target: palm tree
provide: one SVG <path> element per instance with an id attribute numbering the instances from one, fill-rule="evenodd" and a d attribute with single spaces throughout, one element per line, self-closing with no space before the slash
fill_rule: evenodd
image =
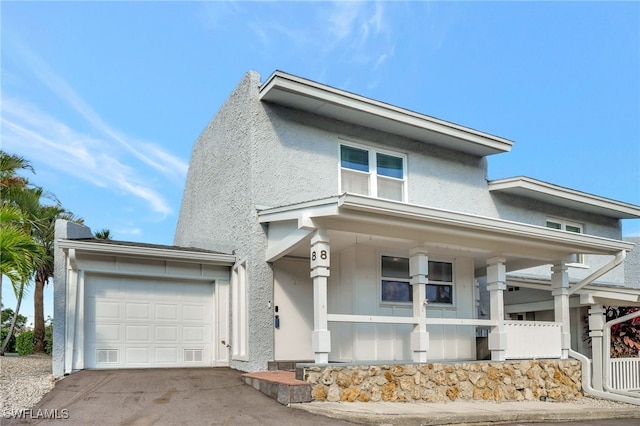
<path id="1" fill-rule="evenodd" d="M 100 230 L 99 230 L 94 233 L 94 238 L 98 239 L 107 240 L 111 240 L 111 231 L 108 229 L 104 228 Z"/>
<path id="2" fill-rule="evenodd" d="M 9 278 L 17 301 L 17 305 L 6 337 L 0 348 L 0 355 L 3 355 L 7 345 L 13 333 L 25 288 L 34 272 L 37 264 L 43 257 L 43 250 L 23 228 L 24 217 L 18 208 L 3 203 L 0 209 L 0 247 L 2 247 L 2 255 L 0 259 L 0 273 Z"/>

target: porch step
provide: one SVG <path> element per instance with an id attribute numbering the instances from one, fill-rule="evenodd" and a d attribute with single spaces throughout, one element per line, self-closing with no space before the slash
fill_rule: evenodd
<path id="1" fill-rule="evenodd" d="M 262 372 L 245 373 L 241 376 L 244 382 L 284 405 L 294 403 L 311 402 L 311 388 L 308 383 L 295 378 L 295 372 L 291 371 L 260 371 Z"/>

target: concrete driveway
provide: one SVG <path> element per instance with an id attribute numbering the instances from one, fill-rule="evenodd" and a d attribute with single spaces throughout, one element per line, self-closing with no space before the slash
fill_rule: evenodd
<path id="1" fill-rule="evenodd" d="M 316 425 L 336 424 L 341 426 L 354 424 L 283 406 L 244 383 L 240 378 L 241 372 L 226 368 L 196 368 L 189 369 L 90 370 L 86 370 L 75 373 L 58 382 L 53 390 L 49 393 L 29 412 L 25 412 L 22 419 L 2 419 L 2 425 L 19 424 L 104 425 Z"/>

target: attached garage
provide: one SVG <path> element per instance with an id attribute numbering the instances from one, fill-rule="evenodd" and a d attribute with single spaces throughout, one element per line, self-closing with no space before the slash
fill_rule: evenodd
<path id="1" fill-rule="evenodd" d="M 196 283 L 117 278 L 105 276 L 92 276 L 85 281 L 85 368 L 135 368 L 208 366 L 212 364 L 212 351 L 214 320 L 214 287 L 212 283 Z"/>
<path id="2" fill-rule="evenodd" d="M 53 363 L 54 375 L 59 376 L 83 369 L 152 368 L 228 366 L 229 356 L 229 283 L 231 268 L 236 260 L 234 255 L 186 248 L 83 238 L 58 240 L 54 289 L 54 330 Z"/>

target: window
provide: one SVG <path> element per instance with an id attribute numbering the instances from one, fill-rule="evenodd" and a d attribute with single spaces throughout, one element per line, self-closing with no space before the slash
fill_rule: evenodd
<path id="1" fill-rule="evenodd" d="M 381 301 L 389 303 L 409 303 L 413 301 L 413 290 L 410 284 L 409 259 L 403 257 L 381 256 Z M 427 296 L 428 303 L 445 304 L 453 305 L 453 264 L 449 262 L 429 261 L 429 284 L 426 285 Z"/>
<path id="2" fill-rule="evenodd" d="M 559 230 L 576 233 L 583 233 L 583 227 L 581 224 L 567 221 L 561 219 L 553 218 L 547 218 L 546 223 L 546 227 Z M 584 264 L 584 256 L 581 254 L 577 254 L 577 259 L 576 263 Z"/>
<path id="3" fill-rule="evenodd" d="M 341 145 L 340 149 L 341 169 L 341 188 L 342 192 L 348 192 L 399 201 L 404 201 L 405 183 L 405 157 L 402 155 L 378 151 L 371 149 L 345 145 Z"/>

